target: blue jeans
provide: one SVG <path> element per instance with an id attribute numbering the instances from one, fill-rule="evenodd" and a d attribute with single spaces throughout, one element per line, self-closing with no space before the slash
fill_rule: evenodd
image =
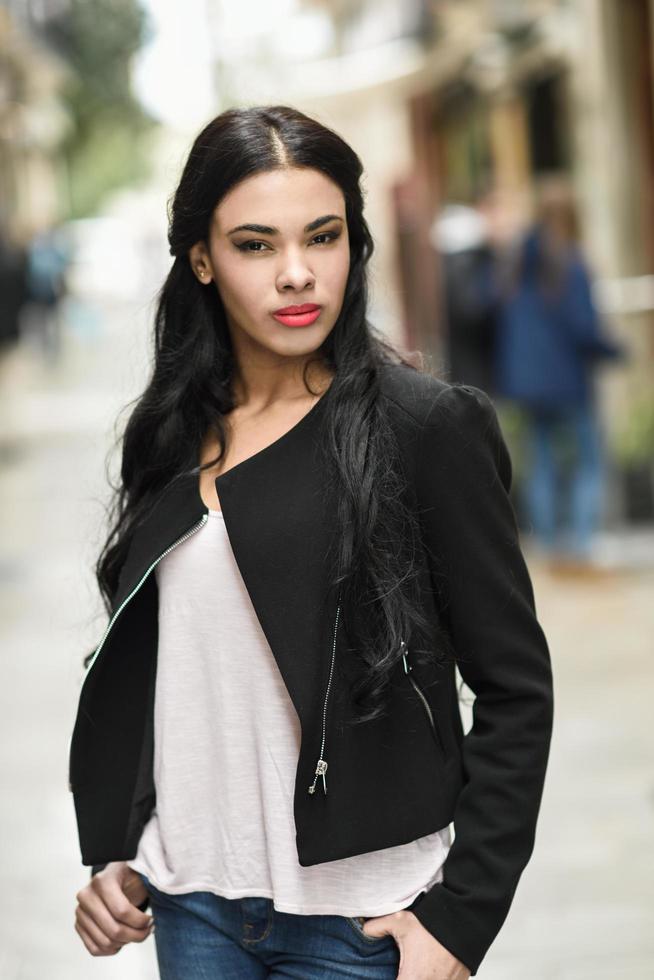
<path id="1" fill-rule="evenodd" d="M 602 436 L 593 404 L 582 404 L 543 410 L 534 409 L 526 413 L 528 449 L 528 469 L 524 488 L 526 511 L 538 541 L 548 552 L 558 548 L 576 558 L 588 559 L 594 534 L 601 516 L 604 479 Z M 569 471 L 567 481 L 564 477 L 565 468 Z M 567 455 L 568 467 L 562 464 Z"/>
<path id="2" fill-rule="evenodd" d="M 362 932 L 360 919 L 334 915 L 303 915 L 286 913 L 275 910 L 271 899 L 259 897 L 228 899 L 206 892 L 195 892 L 178 895 L 165 894 L 154 887 L 145 875 L 138 873 L 148 892 L 155 926 L 154 937 L 161 980 L 259 980 L 265 978 L 304 980 L 336 980 L 341 977 L 359 980 L 396 980 L 399 969 L 399 948 L 392 936 L 371 939 Z"/>

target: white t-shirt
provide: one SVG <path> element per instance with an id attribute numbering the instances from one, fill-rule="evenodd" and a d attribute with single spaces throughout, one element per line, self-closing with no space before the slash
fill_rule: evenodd
<path id="1" fill-rule="evenodd" d="M 143 830 L 136 857 L 127 864 L 146 875 L 159 890 L 172 894 L 203 890 L 229 898 L 252 896 L 272 898 L 277 911 L 293 913 L 375 917 L 405 908 L 423 890 L 442 879 L 442 867 L 451 844 L 449 827 L 409 843 L 304 868 L 297 859 L 293 806 L 294 782 L 300 744 L 300 722 L 235 561 L 221 512 L 210 510 L 206 525 L 163 558 L 155 569 L 159 591 L 159 646 L 155 693 L 154 768 L 156 807 Z"/>

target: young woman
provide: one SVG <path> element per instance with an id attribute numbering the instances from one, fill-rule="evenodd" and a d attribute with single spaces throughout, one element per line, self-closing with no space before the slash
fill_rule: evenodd
<path id="1" fill-rule="evenodd" d="M 362 212 L 361 161 L 337 134 L 289 106 L 230 109 L 202 130 L 192 148 L 172 205 L 169 239 L 174 260 L 156 311 L 154 375 L 127 424 L 114 526 L 98 563 L 98 578 L 111 620 L 88 662 L 69 757 L 83 863 L 92 866 L 92 880 L 77 894 L 76 928 L 90 954 L 109 955 L 150 935 L 153 917 L 160 977 L 188 980 L 274 977 L 463 980 L 475 973 L 507 915 L 520 875 L 532 852 L 553 721 L 550 661 L 508 497 L 512 466 L 490 401 L 478 388 L 450 385 L 412 368 L 377 335 L 366 319 L 366 267 L 374 246 Z M 464 738 L 454 664 L 476 696 L 473 725 Z"/>

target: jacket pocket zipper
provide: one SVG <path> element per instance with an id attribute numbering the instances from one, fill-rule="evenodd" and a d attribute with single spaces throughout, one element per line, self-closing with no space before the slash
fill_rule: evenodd
<path id="1" fill-rule="evenodd" d="M 434 735 L 443 753 L 445 752 L 442 737 L 438 726 L 436 723 L 433 712 L 426 696 L 422 690 L 419 684 L 411 675 L 412 668 L 408 663 L 408 650 L 405 641 L 401 641 L 401 646 L 403 649 L 402 655 L 404 671 L 418 696 L 425 710 Z"/>
<path id="2" fill-rule="evenodd" d="M 111 618 L 87 668 L 85 680 L 88 676 L 117 619 L 123 610 L 140 589 L 157 564 L 175 548 L 186 540 L 200 529 L 208 521 L 208 514 L 204 514 L 199 522 L 191 528 L 173 543 L 151 563 L 137 584 L 125 598 Z"/>
<path id="3" fill-rule="evenodd" d="M 309 794 L 314 794 L 318 778 L 322 776 L 324 796 L 327 794 L 326 779 L 326 773 L 328 765 L 324 758 L 326 735 L 326 723 L 327 707 L 332 681 L 335 661 L 336 645 L 336 640 L 341 606 L 339 601 L 334 622 L 330 671 L 324 699 L 322 717 L 322 735 L 320 751 L 313 782 L 308 789 Z"/>

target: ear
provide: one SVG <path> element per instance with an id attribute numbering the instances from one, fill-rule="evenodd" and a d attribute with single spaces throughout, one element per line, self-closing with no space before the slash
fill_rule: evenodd
<path id="1" fill-rule="evenodd" d="M 193 272 L 201 284 L 205 285 L 212 281 L 213 278 L 206 243 L 203 241 L 198 241 L 190 249 L 188 255 L 190 264 Z"/>

